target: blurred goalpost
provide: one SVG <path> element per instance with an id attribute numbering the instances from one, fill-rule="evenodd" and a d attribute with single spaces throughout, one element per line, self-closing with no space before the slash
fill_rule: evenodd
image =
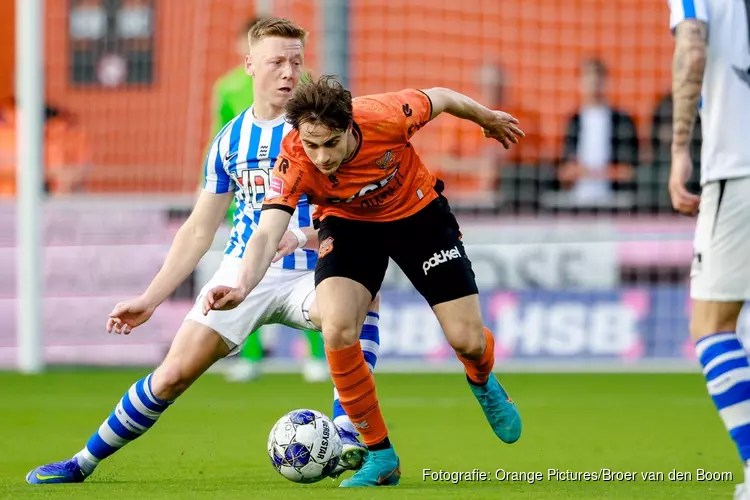
<path id="1" fill-rule="evenodd" d="M 15 58 L 16 62 L 15 92 L 19 109 L 17 125 L 18 129 L 17 160 L 17 236 L 18 270 L 17 277 L 18 301 L 17 339 L 19 371 L 32 374 L 41 372 L 44 368 L 42 327 L 43 323 L 43 238 L 41 227 L 43 212 L 43 164 L 43 126 L 44 90 L 43 51 L 43 0 L 16 0 Z"/>

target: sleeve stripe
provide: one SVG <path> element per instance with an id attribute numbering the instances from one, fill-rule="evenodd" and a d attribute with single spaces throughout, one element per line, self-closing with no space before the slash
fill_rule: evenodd
<path id="1" fill-rule="evenodd" d="M 669 4 L 671 12 L 670 15 L 670 26 L 673 31 L 681 22 L 689 19 L 693 19 L 701 21 L 708 22 L 709 18 L 708 8 L 705 0 L 670 0 Z"/>
<path id="2" fill-rule="evenodd" d="M 203 188 L 208 191 L 213 193 L 220 194 L 228 192 L 232 190 L 232 180 L 224 169 L 222 150 L 228 148 L 226 131 L 233 125 L 234 120 L 226 124 L 216 136 L 213 141 L 206 156 L 203 170 L 204 176 Z"/>
<path id="3" fill-rule="evenodd" d="M 211 146 L 210 150 L 207 156 L 204 168 L 204 188 L 212 192 L 216 192 L 217 184 L 218 178 L 217 180 L 216 162 L 211 160 L 219 157 L 218 150 L 218 140 L 215 140 Z"/>
<path id="4" fill-rule="evenodd" d="M 433 110 L 433 104 L 430 97 L 423 90 L 419 89 L 416 89 L 425 96 L 428 101 L 430 106 L 429 109 L 428 121 L 432 118 Z"/>
<path id="5" fill-rule="evenodd" d="M 684 14 L 684 19 L 692 19 L 696 18 L 696 13 L 694 0 L 682 0 L 682 6 Z"/>
<path id="6" fill-rule="evenodd" d="M 220 173 L 226 175 L 217 175 L 216 186 L 216 193 L 225 193 L 229 191 L 229 177 L 223 172 Z M 220 140 L 217 144 L 217 150 L 214 162 L 214 168 L 217 173 L 224 168 L 220 145 Z"/>
<path id="7" fill-rule="evenodd" d="M 278 204 L 263 204 L 262 208 L 260 209 L 263 211 L 270 209 L 279 209 L 284 211 L 292 215 L 294 214 L 295 208 L 287 206 L 288 205 Z"/>

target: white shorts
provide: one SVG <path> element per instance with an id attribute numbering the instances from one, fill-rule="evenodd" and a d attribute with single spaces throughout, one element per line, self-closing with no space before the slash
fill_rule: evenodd
<path id="1" fill-rule="evenodd" d="M 744 301 L 750 299 L 750 176 L 707 183 L 703 188 L 694 241 L 694 253 L 691 271 L 691 298 L 696 300 L 725 302 Z"/>
<path id="2" fill-rule="evenodd" d="M 241 259 L 225 255 L 219 268 L 202 289 L 185 320 L 191 320 L 213 329 L 225 339 L 232 350 L 231 354 L 237 352 L 250 334 L 263 325 L 278 323 L 302 330 L 308 329 L 319 330 L 309 319 L 309 308 L 315 296 L 314 270 L 288 270 L 271 267 L 258 285 L 236 309 L 224 311 L 210 311 L 205 317 L 202 312 L 203 300 L 209 290 L 218 285 L 235 286 L 239 276 L 241 267 Z"/>

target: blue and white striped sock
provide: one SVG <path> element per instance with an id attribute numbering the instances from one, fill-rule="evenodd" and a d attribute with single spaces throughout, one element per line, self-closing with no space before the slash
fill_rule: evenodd
<path id="1" fill-rule="evenodd" d="M 378 323 L 379 321 L 379 314 L 374 312 L 368 312 L 360 334 L 360 343 L 364 358 L 371 372 L 374 371 L 378 356 L 380 344 Z M 343 409 L 339 401 L 339 394 L 334 386 L 333 417 L 334 423 L 339 427 L 355 434 L 358 434 L 350 419 Z"/>
<path id="2" fill-rule="evenodd" d="M 741 458 L 745 463 L 750 457 L 750 360 L 735 332 L 721 332 L 701 338 L 696 344 L 696 352 L 703 368 L 708 390 L 731 437 L 735 443 Z"/>
<path id="3" fill-rule="evenodd" d="M 162 413 L 168 408 L 171 402 L 162 401 L 153 395 L 151 388 L 151 382 L 152 374 L 151 374 L 133 384 L 120 401 L 115 409 L 88 441 L 85 447 L 74 456 L 82 470 L 88 475 L 92 473 L 100 461 L 108 457 L 133 440 L 140 436 L 153 426 Z"/>

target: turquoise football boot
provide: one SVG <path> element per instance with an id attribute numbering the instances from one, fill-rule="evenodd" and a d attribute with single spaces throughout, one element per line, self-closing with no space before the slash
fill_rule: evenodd
<path id="1" fill-rule="evenodd" d="M 352 477 L 341 482 L 340 487 L 392 486 L 398 485 L 401 476 L 400 465 L 400 461 L 393 447 L 387 449 L 374 451 L 370 450 L 363 465 Z"/>
<path id="2" fill-rule="evenodd" d="M 515 442 L 520 438 L 522 430 L 522 423 L 520 414 L 515 404 L 493 374 L 491 374 L 486 385 L 479 386 L 469 382 L 471 388 L 495 434 L 504 442 L 510 444 Z"/>

